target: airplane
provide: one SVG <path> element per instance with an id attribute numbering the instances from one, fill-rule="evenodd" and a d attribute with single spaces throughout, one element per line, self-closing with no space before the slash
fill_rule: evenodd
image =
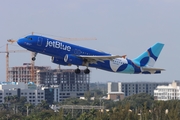
<path id="1" fill-rule="evenodd" d="M 85 74 L 89 74 L 90 72 L 89 68 L 87 67 L 91 67 L 108 71 L 113 72 L 121 73 L 136 74 L 160 74 L 165 69 L 157 68 L 153 68 L 154 65 L 157 60 L 160 53 L 164 45 L 163 43 L 157 43 L 155 44 L 146 51 L 140 55 L 136 58 L 131 60 L 131 59 L 126 58 L 126 55 L 114 55 L 100 51 L 92 49 L 87 48 L 62 41 L 42 36 L 36 35 L 29 35 L 27 36 L 19 39 L 17 42 L 20 46 L 26 49 L 35 53 L 35 54 L 32 58 L 33 62 L 34 60 L 35 62 L 37 53 L 38 53 L 50 56 L 53 63 L 66 66 L 75 65 L 77 66 L 77 69 L 75 69 L 75 73 L 78 74 L 82 71 L 79 68 L 79 66 L 86 66 L 86 68 L 84 71 Z"/>

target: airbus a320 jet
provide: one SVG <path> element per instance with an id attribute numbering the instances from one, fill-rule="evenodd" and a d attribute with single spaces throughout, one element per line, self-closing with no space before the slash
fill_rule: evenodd
<path id="1" fill-rule="evenodd" d="M 126 58 L 126 56 L 114 55 L 107 53 L 87 48 L 72 44 L 57 40 L 49 38 L 42 36 L 34 35 L 30 35 L 20 39 L 17 42 L 20 46 L 26 49 L 35 53 L 34 57 L 31 59 L 35 61 L 37 53 L 43 54 L 46 55 L 51 56 L 52 62 L 61 65 L 69 66 L 72 65 L 76 65 L 78 69 L 75 69 L 75 73 L 78 74 L 82 71 L 79 68 L 79 66 L 86 66 L 86 68 L 84 71 L 85 74 L 89 74 L 90 72 L 91 71 L 87 68 L 90 67 L 96 68 L 112 72 L 122 73 L 137 74 L 158 74 L 165 69 L 155 68 L 153 68 L 154 65 L 164 45 L 165 44 L 159 43 L 157 43 L 151 47 L 146 51 L 136 58 L 131 60 L 131 59 Z"/>

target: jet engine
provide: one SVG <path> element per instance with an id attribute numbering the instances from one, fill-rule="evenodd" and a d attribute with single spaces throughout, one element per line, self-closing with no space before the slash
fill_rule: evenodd
<path id="1" fill-rule="evenodd" d="M 72 64 L 79 65 L 83 65 L 84 64 L 84 60 L 80 58 L 73 55 L 67 54 L 64 58 L 64 62 L 66 62 Z"/>
<path id="2" fill-rule="evenodd" d="M 64 60 L 59 58 L 53 57 L 51 57 L 51 61 L 54 63 L 61 65 L 69 65 L 67 66 L 72 65 L 66 62 L 64 62 Z"/>

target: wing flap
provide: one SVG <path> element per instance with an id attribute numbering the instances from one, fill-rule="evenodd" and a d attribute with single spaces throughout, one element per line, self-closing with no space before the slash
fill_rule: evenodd
<path id="1" fill-rule="evenodd" d="M 112 60 L 118 58 L 124 58 L 127 56 L 125 55 L 121 56 L 117 55 L 105 56 L 90 56 L 82 55 L 77 56 L 83 59 L 85 59 L 90 63 L 97 63 L 99 61 L 100 62 L 104 62 L 106 60 Z"/>
<path id="2" fill-rule="evenodd" d="M 125 56 L 126 55 L 121 56 L 117 55 L 105 56 L 89 56 L 83 55 L 85 56 L 81 55 L 79 56 L 77 56 L 81 58 L 92 59 L 98 59 L 107 60 L 111 60 L 117 58 L 124 58 Z"/>

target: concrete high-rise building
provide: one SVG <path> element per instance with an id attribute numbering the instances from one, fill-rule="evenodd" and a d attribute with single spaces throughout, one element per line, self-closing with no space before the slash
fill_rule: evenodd
<path id="1" fill-rule="evenodd" d="M 164 82 L 108 82 L 108 93 L 112 92 L 124 92 L 124 95 L 125 97 L 130 96 L 136 94 L 143 93 L 147 93 L 151 95 L 154 95 L 154 88 L 155 90 L 157 86 L 160 85 L 167 85 L 170 83 Z M 117 85 L 118 86 L 118 90 L 117 89 Z M 116 90 L 117 90 L 117 91 L 114 91 Z"/>
<path id="2" fill-rule="evenodd" d="M 59 85 L 68 84 L 72 85 L 72 84 L 76 85 L 81 84 L 88 85 L 90 81 L 90 74 L 86 74 L 83 72 L 79 73 L 81 74 L 76 74 L 74 71 L 74 69 L 59 69 L 61 70 L 57 69 L 46 69 L 44 70 L 38 70 L 36 76 L 37 82 L 38 84 L 49 85 Z"/>
<path id="3" fill-rule="evenodd" d="M 74 69 L 60 69 L 62 70 L 56 69 L 51 69 L 47 70 L 40 70 L 37 72 L 37 76 L 38 84 L 39 84 L 43 85 L 47 87 L 52 87 L 52 85 L 55 91 L 55 94 L 59 94 L 60 96 L 60 98 L 56 98 L 55 96 L 56 102 L 64 100 L 65 98 L 76 97 L 80 97 L 84 96 L 84 93 L 88 91 L 89 91 L 90 81 L 90 74 L 86 74 L 83 72 L 79 73 L 81 74 L 76 74 L 74 71 Z"/>

